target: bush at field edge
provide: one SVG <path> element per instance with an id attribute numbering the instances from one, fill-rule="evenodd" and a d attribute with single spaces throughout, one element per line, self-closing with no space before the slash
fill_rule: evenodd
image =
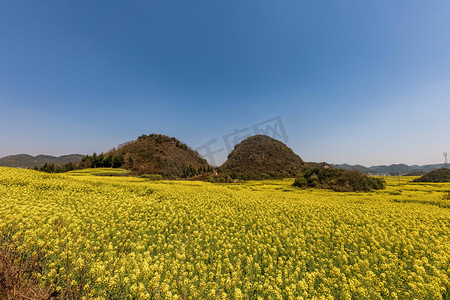
<path id="1" fill-rule="evenodd" d="M 316 188 L 331 189 L 340 192 L 349 192 L 364 191 L 366 192 L 375 189 L 385 189 L 385 181 L 381 178 L 370 177 L 357 171 L 353 170 L 332 169 L 318 168 L 310 168 L 305 171 L 296 178 L 293 185 L 302 188 Z"/>

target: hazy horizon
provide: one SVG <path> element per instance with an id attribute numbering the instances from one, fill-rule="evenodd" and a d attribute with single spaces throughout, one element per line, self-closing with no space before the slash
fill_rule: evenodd
<path id="1" fill-rule="evenodd" d="M 293 149 L 295 153 L 299 155 L 304 161 L 313 162 L 325 162 L 331 164 L 338 164 L 361 165 L 367 167 L 377 166 L 384 165 L 388 166 L 394 164 L 419 165 L 426 165 L 441 164 L 445 163 L 443 153 L 441 153 L 441 160 L 436 160 L 433 162 L 425 162 L 421 163 L 400 161 L 396 162 L 391 162 L 387 163 L 383 162 L 372 164 L 365 164 L 357 162 L 341 161 L 337 162 L 322 160 L 310 160 L 298 153 Z M 44 153 L 38 152 L 24 153 L 22 152 L 18 153 L 14 153 L 0 156 L 0 158 L 12 155 L 20 155 L 22 154 L 34 156 L 43 155 L 48 155 L 57 157 L 67 155 L 75 154 L 79 154 L 83 155 L 90 154 L 90 155 L 95 152 L 98 154 L 102 152 L 107 152 L 113 148 L 117 148 L 120 144 L 120 143 L 100 151 L 94 151 L 85 153 L 77 152 L 64 153 L 52 152 L 48 152 Z M 216 158 L 217 165 L 221 165 L 226 159 L 227 152 L 225 152 L 221 155 L 217 155 Z M 188 144 L 188 146 L 194 149 L 195 148 Z M 209 163 L 210 163 L 209 159 L 205 156 Z M 289 146 L 289 143 L 286 144 Z"/>
<path id="2" fill-rule="evenodd" d="M 251 132 L 254 125 L 279 117 L 286 132 L 284 142 L 305 161 L 357 164 L 366 166 L 398 164 L 435 164 L 444 162 L 443 152 L 450 152 L 450 1 L 386 1 L 370 2 L 228 1 L 166 1 L 122 3 L 118 1 L 100 2 L 68 2 L 50 1 L 46 3 L 7 0 L 0 3 L 0 120 L 0 157 L 23 153 L 33 155 L 41 154 L 58 156 L 74 153 L 87 154 L 103 152 L 143 134 L 158 133 L 175 137 L 195 149 L 215 138 L 215 149 L 225 149 L 224 137 L 237 130 Z M 227 150 L 222 150 L 215 158 L 217 165 L 226 159 Z"/>

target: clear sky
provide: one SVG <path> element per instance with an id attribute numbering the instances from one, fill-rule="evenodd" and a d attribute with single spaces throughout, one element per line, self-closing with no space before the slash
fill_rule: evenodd
<path id="1" fill-rule="evenodd" d="M 305 160 L 370 165 L 395 163 L 422 164 L 443 162 L 443 151 L 450 151 L 450 1 L 263 1 L 194 1 L 37 1 L 1 0 L 0 5 L 0 156 L 23 153 L 56 155 L 101 152 L 144 134 L 159 133 L 176 137 L 194 149 L 215 138 L 214 149 L 225 148 L 223 136 L 279 116 L 288 138 L 287 144 Z M 216 163 L 221 163 L 228 153 L 224 150 L 216 155 Z"/>

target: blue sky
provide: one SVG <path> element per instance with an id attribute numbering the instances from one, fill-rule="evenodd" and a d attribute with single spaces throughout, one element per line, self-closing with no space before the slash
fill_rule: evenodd
<path id="1" fill-rule="evenodd" d="M 2 0 L 0 4 L 0 156 L 22 153 L 60 155 L 64 154 L 102 152 L 142 134 L 160 133 L 176 137 L 195 149 L 215 137 L 217 149 L 224 147 L 223 137 L 236 129 L 241 130 L 279 115 L 288 136 L 287 144 L 305 160 L 369 165 L 398 163 L 419 164 L 443 162 L 442 152 L 450 150 L 450 1 L 120 1 L 18 1 Z M 216 163 L 223 162 L 227 152 L 216 153 Z"/>

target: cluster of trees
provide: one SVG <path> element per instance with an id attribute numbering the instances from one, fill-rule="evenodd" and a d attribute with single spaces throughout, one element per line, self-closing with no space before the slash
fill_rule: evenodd
<path id="1" fill-rule="evenodd" d="M 210 166 L 204 167 L 202 166 L 198 168 L 193 167 L 191 164 L 189 166 L 184 169 L 183 170 L 182 174 L 183 173 L 182 177 L 185 178 L 191 177 L 207 173 L 213 173 L 214 169 L 214 168 Z M 216 168 L 216 172 L 220 172 L 220 168 Z"/>
<path id="2" fill-rule="evenodd" d="M 78 169 L 78 165 L 71 162 L 70 162 L 63 165 L 60 165 L 52 163 L 45 163 L 43 166 L 39 167 L 34 167 L 34 170 L 50 173 L 62 173 Z"/>
<path id="3" fill-rule="evenodd" d="M 340 192 L 344 192 L 369 191 L 373 189 L 385 189 L 385 180 L 381 178 L 370 177 L 357 171 L 353 170 L 332 169 L 326 168 L 309 168 L 301 174 L 297 176 L 293 185 L 302 188 L 316 188 L 331 189 Z"/>
<path id="4" fill-rule="evenodd" d="M 84 156 L 81 160 L 79 164 L 79 168 L 95 168 L 108 167 L 117 168 L 122 167 L 125 161 L 123 156 L 119 154 L 120 155 L 108 154 L 106 155 L 102 153 L 98 155 L 94 152 L 92 156 L 88 155 Z"/>
<path id="5" fill-rule="evenodd" d="M 105 154 L 102 153 L 98 155 L 94 152 L 92 156 L 88 155 L 84 156 L 78 164 L 70 162 L 66 164 L 62 165 L 51 163 L 46 163 L 41 167 L 34 167 L 34 171 L 35 170 L 41 171 L 49 173 L 61 173 L 79 169 L 90 168 L 97 168 L 106 167 L 119 168 L 123 166 L 125 162 L 123 155 Z M 133 162 L 131 156 L 128 161 L 132 166 Z"/>

